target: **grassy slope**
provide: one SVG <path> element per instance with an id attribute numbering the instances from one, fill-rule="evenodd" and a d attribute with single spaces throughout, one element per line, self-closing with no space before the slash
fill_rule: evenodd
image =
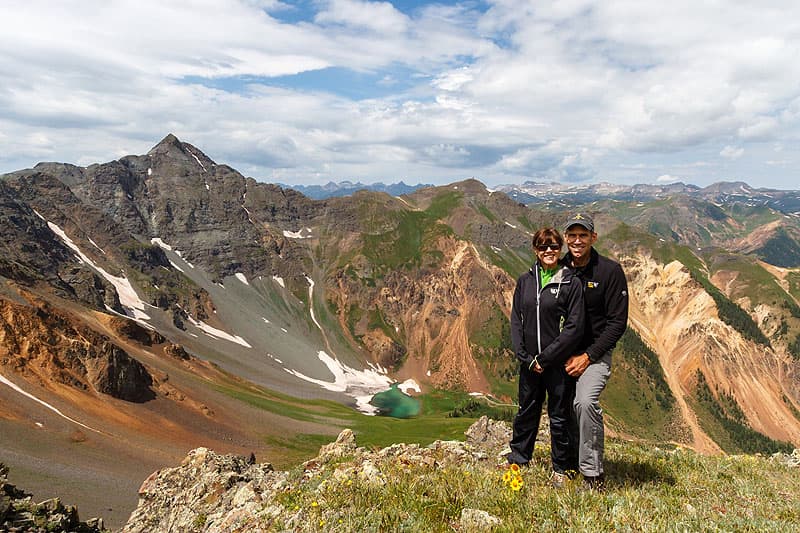
<path id="1" fill-rule="evenodd" d="M 347 459 L 329 466 L 321 476 L 284 493 L 279 501 L 287 508 L 304 511 L 303 531 L 457 531 L 462 509 L 482 509 L 502 521 L 493 531 L 796 531 L 800 524 L 800 478 L 795 470 L 761 457 L 746 456 L 706 457 L 685 450 L 668 450 L 614 441 L 607 444 L 607 487 L 604 493 L 577 491 L 578 482 L 571 482 L 566 490 L 556 491 L 549 486 L 549 449 L 537 446 L 532 466 L 522 471 L 523 487 L 514 492 L 501 480 L 505 469 L 492 460 L 443 466 L 381 461 L 376 466 L 385 477 L 385 484 L 357 476 L 333 476 L 336 467 L 346 467 Z M 298 468 L 290 474 L 298 480 L 303 474 Z"/>
<path id="2" fill-rule="evenodd" d="M 335 433 L 344 428 L 351 428 L 363 445 L 384 447 L 397 442 L 415 443 L 426 445 L 437 439 L 463 439 L 464 430 L 475 420 L 471 418 L 454 418 L 449 416 L 453 409 L 464 402 L 469 397 L 462 393 L 434 391 L 421 397 L 422 412 L 419 417 L 411 419 L 400 419 L 364 415 L 350 407 L 332 401 L 299 399 L 257 387 L 245 387 L 234 385 L 218 387 L 219 391 L 252 406 L 302 422 L 321 424 Z M 265 444 L 275 451 L 265 459 L 280 468 L 286 468 L 311 458 L 318 452 L 320 446 L 333 440 L 330 433 L 271 434 L 268 428 L 264 428 Z"/>

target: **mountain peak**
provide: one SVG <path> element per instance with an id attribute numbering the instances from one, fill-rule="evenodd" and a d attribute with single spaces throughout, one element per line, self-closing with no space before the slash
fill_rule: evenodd
<path id="1" fill-rule="evenodd" d="M 176 150 L 184 154 L 185 149 L 183 144 L 174 134 L 170 133 L 165 137 L 148 152 L 148 155 L 175 153 Z"/>
<path id="2" fill-rule="evenodd" d="M 180 141 L 174 134 L 170 133 L 148 152 L 146 156 L 160 156 L 169 161 L 182 163 L 185 162 L 191 165 L 199 165 L 203 172 L 207 172 L 209 168 L 216 164 L 206 154 L 191 144 Z"/>
<path id="3" fill-rule="evenodd" d="M 450 187 L 457 188 L 470 193 L 481 193 L 486 192 L 486 186 L 480 181 L 473 177 L 471 177 L 459 182 L 452 183 L 446 187 Z"/>

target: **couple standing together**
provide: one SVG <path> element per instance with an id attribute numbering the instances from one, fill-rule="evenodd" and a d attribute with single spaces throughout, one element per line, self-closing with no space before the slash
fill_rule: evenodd
<path id="1" fill-rule="evenodd" d="M 598 237 L 591 216 L 577 212 L 564 225 L 564 239 L 555 228 L 541 229 L 534 234 L 532 242 L 536 260 L 532 268 L 518 279 L 514 293 L 511 316 L 511 337 L 516 356 L 521 364 L 519 383 L 519 410 L 513 421 L 513 432 L 508 463 L 525 465 L 531 460 L 545 398 L 550 419 L 552 473 L 552 484 L 560 488 L 573 473 L 581 472 L 588 488 L 603 489 L 604 424 L 599 399 L 611 373 L 611 351 L 627 327 L 628 301 L 627 284 L 622 268 L 618 263 L 599 254 L 593 247 Z M 567 254 L 560 258 L 565 238 L 568 250 Z"/>

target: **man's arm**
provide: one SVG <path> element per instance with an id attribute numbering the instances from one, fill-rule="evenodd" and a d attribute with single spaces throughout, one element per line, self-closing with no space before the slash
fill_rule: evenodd
<path id="1" fill-rule="evenodd" d="M 585 308 L 582 287 L 579 278 L 574 278 L 571 283 L 567 286 L 569 291 L 568 296 L 567 314 L 562 328 L 556 339 L 547 346 L 537 358 L 542 368 L 557 364 L 562 364 L 568 356 L 578 348 L 582 339 L 585 325 Z"/>

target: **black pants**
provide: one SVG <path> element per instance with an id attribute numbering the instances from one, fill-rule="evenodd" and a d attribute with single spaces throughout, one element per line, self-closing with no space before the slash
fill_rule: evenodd
<path id="1" fill-rule="evenodd" d="M 542 374 L 533 372 L 521 365 L 519 380 L 519 410 L 514 419 L 512 439 L 510 443 L 511 453 L 507 458 L 510 463 L 526 464 L 531 460 L 540 422 L 542 408 L 546 396 L 548 413 L 550 420 L 551 446 L 551 458 L 554 471 L 563 473 L 569 470 L 578 470 L 577 448 L 571 441 L 570 424 L 574 424 L 573 419 L 572 406 L 575 395 L 576 380 L 568 375 L 562 365 L 558 364 L 546 369 Z"/>

